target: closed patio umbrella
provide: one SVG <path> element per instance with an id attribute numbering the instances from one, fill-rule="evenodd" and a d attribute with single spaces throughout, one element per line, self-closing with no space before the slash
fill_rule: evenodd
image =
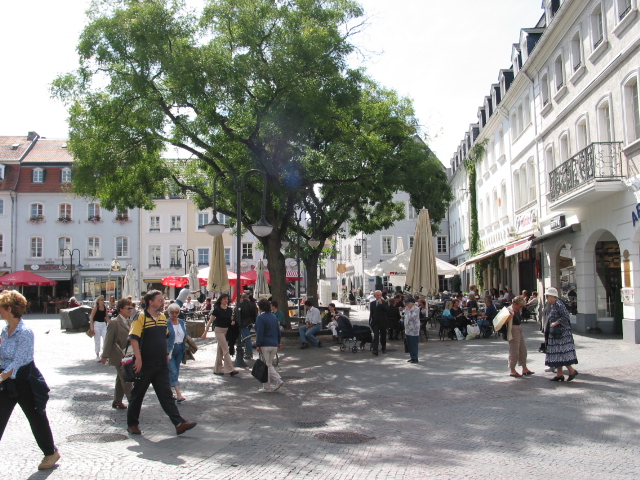
<path id="1" fill-rule="evenodd" d="M 264 263 L 262 259 L 260 259 L 256 267 L 256 281 L 253 294 L 256 299 L 264 296 L 268 297 L 269 293 L 269 289 L 265 273 L 265 268 Z"/>
<path id="2" fill-rule="evenodd" d="M 229 280 L 227 272 L 224 249 L 224 243 L 221 235 L 213 238 L 213 245 L 209 271 L 207 290 L 214 292 L 228 292 L 230 289 Z"/>
<path id="3" fill-rule="evenodd" d="M 192 264 L 189 269 L 189 276 L 188 274 L 190 290 L 193 291 L 199 291 L 200 289 L 200 284 L 198 276 L 198 269 L 196 265 Z"/>
<path id="4" fill-rule="evenodd" d="M 429 215 L 427 209 L 422 209 L 419 214 L 414 237 L 414 243 L 405 281 L 405 290 L 414 295 L 425 295 L 437 292 L 438 288 L 438 276 L 434 246 Z"/>
<path id="5" fill-rule="evenodd" d="M 124 278 L 123 283 L 122 297 L 125 298 L 129 296 L 135 299 L 139 297 L 136 286 L 135 275 L 132 264 L 128 264 L 126 269 Z"/>

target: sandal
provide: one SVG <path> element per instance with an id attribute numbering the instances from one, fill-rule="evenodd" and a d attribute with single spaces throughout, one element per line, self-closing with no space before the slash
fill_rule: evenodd
<path id="1" fill-rule="evenodd" d="M 518 373 L 514 374 L 510 374 L 510 377 L 519 378 L 523 377 L 524 376 Z"/>

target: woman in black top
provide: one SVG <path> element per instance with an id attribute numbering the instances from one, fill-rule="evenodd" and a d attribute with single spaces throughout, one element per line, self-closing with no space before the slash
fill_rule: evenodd
<path id="1" fill-rule="evenodd" d="M 96 357 L 96 361 L 100 362 L 101 358 L 100 354 L 101 350 L 101 340 L 104 342 L 106 335 L 108 319 L 107 316 L 107 309 L 105 305 L 105 300 L 103 296 L 98 296 L 95 302 L 95 305 L 90 315 L 90 329 L 94 334 L 94 338 Z"/>
<path id="2" fill-rule="evenodd" d="M 219 375 L 223 375 L 227 373 L 232 376 L 238 373 L 234 368 L 229 352 L 228 344 L 226 338 L 227 329 L 236 324 L 232 317 L 232 310 L 229 304 L 229 295 L 223 292 L 217 300 L 215 306 L 205 327 L 205 331 L 201 337 L 204 340 L 207 336 L 207 332 L 211 324 L 214 323 L 214 331 L 218 344 L 214 370 L 214 374 Z"/>
<path id="3" fill-rule="evenodd" d="M 455 322 L 455 326 L 460 329 L 461 333 L 466 337 L 467 333 L 467 326 L 469 322 L 462 309 L 460 306 L 460 302 L 457 298 L 453 301 L 453 305 L 450 310 L 451 314 L 454 318 Z"/>

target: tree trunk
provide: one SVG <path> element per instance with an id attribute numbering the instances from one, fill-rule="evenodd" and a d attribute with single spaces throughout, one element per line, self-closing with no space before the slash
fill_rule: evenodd
<path id="1" fill-rule="evenodd" d="M 285 258 L 280 249 L 280 240 L 276 238 L 275 231 L 270 236 L 262 241 L 268 264 L 268 269 L 270 274 L 271 284 L 271 290 L 272 298 L 278 302 L 278 306 L 285 316 L 285 324 L 286 328 L 290 328 L 291 324 L 288 312 L 288 298 L 286 288 L 286 273 Z"/>
<path id="2" fill-rule="evenodd" d="M 305 265 L 307 281 L 307 299 L 311 299 L 316 307 L 319 305 L 318 290 L 318 276 L 317 272 L 321 250 L 315 249 L 308 258 L 302 259 L 302 261 Z"/>

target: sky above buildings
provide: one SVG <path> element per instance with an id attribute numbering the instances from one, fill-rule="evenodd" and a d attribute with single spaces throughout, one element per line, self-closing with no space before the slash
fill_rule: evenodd
<path id="1" fill-rule="evenodd" d="M 413 99 L 415 109 L 428 143 L 446 166 L 471 123 L 477 120 L 477 110 L 493 83 L 497 82 L 499 68 L 509 68 L 512 44 L 518 42 L 520 29 L 534 26 L 543 13 L 540 0 L 459 0 L 455 2 L 437 2 L 433 0 L 359 0 L 366 13 L 367 28 L 354 39 L 360 50 L 352 59 L 354 65 L 364 66 L 370 75 L 385 87 L 394 89 L 401 95 Z M 68 0 L 61 2 L 46 0 L 33 0 L 27 3 L 12 1 L 3 4 L 3 23 L 0 33 L 2 66 L 0 70 L 0 135 L 26 135 L 29 130 L 49 138 L 63 138 L 67 136 L 66 111 L 60 102 L 50 98 L 49 85 L 58 74 L 73 70 L 77 65 L 76 44 L 86 19 L 84 12 L 89 4 L 88 0 Z"/>

